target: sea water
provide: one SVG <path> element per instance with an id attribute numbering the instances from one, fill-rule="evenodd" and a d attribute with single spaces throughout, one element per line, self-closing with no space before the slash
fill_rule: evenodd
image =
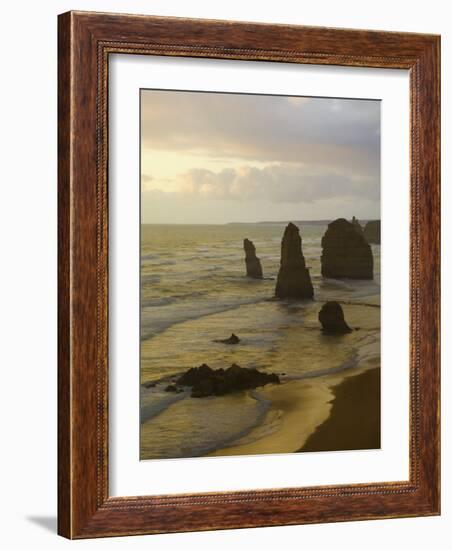
<path id="1" fill-rule="evenodd" d="M 227 454 L 240 454 L 240 445 L 261 439 L 265 450 L 265 439 L 282 428 L 285 411 L 273 405 L 269 387 L 217 397 L 192 399 L 189 390 L 179 394 L 165 392 L 165 387 L 180 373 L 206 362 L 211 368 L 228 367 L 233 363 L 279 374 L 282 382 L 278 392 L 294 392 L 295 384 L 308 381 L 312 384 L 336 373 L 379 366 L 380 357 L 380 245 L 372 245 L 374 260 L 374 280 L 367 281 L 324 279 L 320 272 L 321 240 L 327 225 L 299 223 L 303 251 L 315 291 L 314 301 L 274 300 L 274 292 L 280 257 L 281 240 L 286 224 L 261 224 L 191 225 L 141 225 L 141 383 L 140 388 L 141 432 L 140 453 L 141 459 L 190 457 L 221 453 L 221 449 L 228 448 Z M 321 305 L 328 300 L 336 300 L 342 304 L 348 324 L 357 330 L 345 337 L 328 337 L 322 334 L 317 316 Z M 252 239 L 263 268 L 264 279 L 256 280 L 245 277 L 243 238 Z M 240 337 L 240 344 L 232 346 L 212 341 L 229 337 L 232 332 Z M 300 425 L 307 419 L 307 411 L 300 413 Z M 297 449 L 288 448 L 281 451 L 291 452 Z"/>

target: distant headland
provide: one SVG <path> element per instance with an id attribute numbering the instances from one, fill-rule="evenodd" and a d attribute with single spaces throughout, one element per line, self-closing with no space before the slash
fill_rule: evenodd
<path id="1" fill-rule="evenodd" d="M 296 225 L 316 225 L 320 226 L 327 225 L 333 221 L 333 218 L 329 219 L 313 220 L 292 220 L 270 221 L 244 222 L 228 222 L 223 225 L 286 225 L 291 222 Z M 374 219 L 363 219 L 359 220 L 363 223 L 366 223 L 370 221 L 375 222 L 380 222 L 380 220 Z"/>

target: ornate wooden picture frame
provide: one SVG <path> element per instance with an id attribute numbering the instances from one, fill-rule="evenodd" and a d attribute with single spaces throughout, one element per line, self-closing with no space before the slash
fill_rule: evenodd
<path id="1" fill-rule="evenodd" d="M 58 193 L 59 224 L 58 265 L 59 310 L 58 323 L 58 443 L 59 459 L 58 482 L 58 532 L 67 538 L 80 538 L 282 525 L 432 515 L 440 514 L 439 352 L 440 274 L 440 110 L 440 37 L 431 35 L 322 28 L 80 12 L 70 12 L 59 16 Z M 110 54 L 174 56 L 361 67 L 405 69 L 409 71 L 411 120 L 410 151 L 410 474 L 408 481 L 279 489 L 151 496 L 147 497 L 109 497 L 108 470 L 108 380 L 109 372 L 108 349 L 108 86 Z"/>

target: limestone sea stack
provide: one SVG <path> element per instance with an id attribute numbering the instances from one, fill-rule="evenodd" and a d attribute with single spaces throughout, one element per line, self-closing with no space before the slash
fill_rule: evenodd
<path id="1" fill-rule="evenodd" d="M 352 223 L 343 218 L 339 218 L 328 225 L 327 230 L 322 239 L 322 243 L 321 270 L 322 276 L 330 278 L 373 279 L 373 257 L 371 248 L 362 234 L 357 231 Z"/>
<path id="2" fill-rule="evenodd" d="M 245 237 L 243 245 L 245 253 L 246 273 L 247 277 L 258 279 L 262 279 L 263 275 L 262 268 L 260 260 L 256 255 L 256 249 L 252 241 L 246 238 Z"/>
<path id="3" fill-rule="evenodd" d="M 291 222 L 286 226 L 281 245 L 281 259 L 275 292 L 276 297 L 281 298 L 313 299 L 314 293 L 309 271 L 306 267 L 304 257 L 302 251 L 302 243 L 298 227 Z"/>
<path id="4" fill-rule="evenodd" d="M 319 320 L 322 326 L 323 332 L 326 334 L 337 334 L 337 335 L 350 333 L 352 330 L 347 324 L 345 320 L 343 310 L 340 304 L 335 301 L 329 301 L 323 305 L 318 315 Z"/>
<path id="5" fill-rule="evenodd" d="M 375 220 L 371 221 L 368 221 L 364 229 L 364 235 L 368 243 L 373 244 L 380 244 L 381 240 L 381 227 L 380 220 Z"/>

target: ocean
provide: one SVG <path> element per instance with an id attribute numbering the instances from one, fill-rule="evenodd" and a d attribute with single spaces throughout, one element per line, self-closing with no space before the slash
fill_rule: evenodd
<path id="1" fill-rule="evenodd" d="M 281 240 L 286 224 L 168 225 L 141 225 L 141 312 L 140 459 L 153 459 L 224 455 L 293 452 L 299 449 L 307 438 L 328 416 L 331 406 L 331 386 L 343 378 L 380 365 L 380 245 L 372 245 L 374 260 L 374 281 L 360 281 L 323 279 L 320 272 L 321 240 L 327 225 L 300 223 L 302 249 L 310 272 L 315 294 L 314 301 L 275 300 L 273 296 L 279 266 Z M 176 375 L 205 362 L 213 368 L 228 367 L 233 363 L 279 374 L 282 384 L 223 396 L 194 399 L 187 392 L 176 394 L 165 392 L 165 388 Z M 329 337 L 322 334 L 317 317 L 321 305 L 328 300 L 340 301 L 348 324 L 357 330 L 345 337 Z M 264 274 L 262 281 L 246 278 L 243 245 L 243 238 L 253 240 Z M 239 345 L 229 346 L 212 341 L 229 337 L 233 331 L 241 340 Z M 155 387 L 144 387 L 150 382 L 156 382 Z"/>

